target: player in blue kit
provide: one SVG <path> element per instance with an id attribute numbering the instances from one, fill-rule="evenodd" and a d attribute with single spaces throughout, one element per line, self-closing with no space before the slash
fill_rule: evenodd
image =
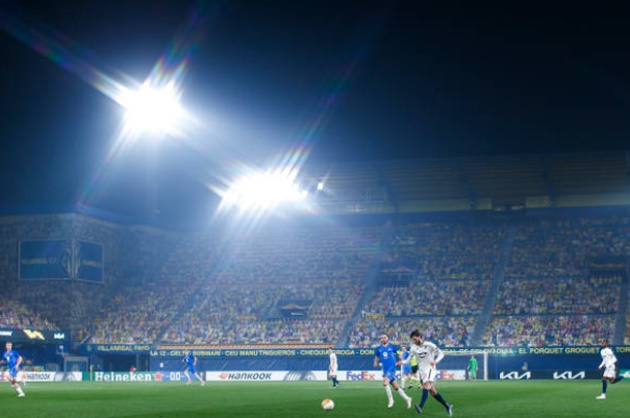
<path id="1" fill-rule="evenodd" d="M 8 380 L 16 390 L 18 393 L 18 397 L 24 397 L 25 395 L 22 389 L 17 382 L 17 378 L 19 371 L 20 364 L 22 363 L 22 358 L 17 351 L 13 350 L 13 346 L 12 342 L 6 342 L 6 350 L 4 354 L 3 353 L 3 358 L 0 364 L 6 363 L 8 367 Z"/>
<path id="2" fill-rule="evenodd" d="M 397 366 L 401 364 L 398 360 L 398 355 L 399 347 L 390 343 L 386 334 L 382 334 L 380 338 L 381 345 L 375 349 L 374 367 L 377 368 L 380 362 L 383 372 L 383 383 L 388 399 L 388 408 L 392 408 L 394 404 L 394 401 L 390 385 L 396 390 L 407 403 L 407 408 L 411 408 L 412 402 L 411 398 L 405 394 L 403 390 L 396 381 L 396 372 Z"/>
<path id="3" fill-rule="evenodd" d="M 182 362 L 186 363 L 187 368 L 184 372 L 188 380 L 187 384 L 191 384 L 192 380 L 191 377 L 191 373 L 195 377 L 200 381 L 202 386 L 204 386 L 205 382 L 196 371 L 195 366 L 196 366 L 197 358 L 193 355 L 192 350 L 189 350 L 182 361 Z"/>

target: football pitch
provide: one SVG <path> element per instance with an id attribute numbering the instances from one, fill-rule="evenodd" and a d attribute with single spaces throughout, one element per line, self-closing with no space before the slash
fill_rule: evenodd
<path id="1" fill-rule="evenodd" d="M 399 395 L 394 393 L 396 403 L 392 409 L 386 409 L 387 398 L 379 382 L 342 382 L 341 387 L 333 390 L 328 382 L 270 382 L 266 383 L 226 382 L 210 382 L 204 387 L 177 382 L 147 383 L 102 383 L 86 382 L 64 383 L 31 383 L 25 389 L 27 396 L 19 399 L 13 389 L 4 381 L 0 387 L 0 403 L 3 416 L 17 418 L 44 417 L 69 417 L 73 418 L 106 417 L 160 418 L 201 417 L 244 418 L 251 417 L 307 418 L 312 417 L 325 418 L 416 417 L 415 409 L 408 410 Z M 440 382 L 438 389 L 448 401 L 454 403 L 454 417 L 569 417 L 628 416 L 630 412 L 630 382 L 623 381 L 609 388 L 607 400 L 594 400 L 601 390 L 601 381 L 518 381 Z M 445 409 L 430 397 L 422 416 L 447 417 Z M 333 411 L 322 411 L 320 404 L 324 398 L 333 399 L 336 405 Z M 412 389 L 406 391 L 417 403 L 421 394 L 420 389 Z"/>

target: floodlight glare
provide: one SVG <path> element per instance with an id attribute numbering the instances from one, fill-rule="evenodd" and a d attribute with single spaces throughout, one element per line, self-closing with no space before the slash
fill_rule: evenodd
<path id="1" fill-rule="evenodd" d="M 184 115 L 184 111 L 179 102 L 179 97 L 171 83 L 161 88 L 154 88 L 145 83 L 139 90 L 134 92 L 130 91 L 122 101 L 123 105 L 127 111 L 125 118 L 126 125 L 128 129 L 137 133 L 148 132 L 156 134 L 162 134 L 173 133 Z"/>
<path id="2" fill-rule="evenodd" d="M 282 204 L 303 202 L 308 196 L 308 193 L 300 188 L 294 181 L 294 176 L 278 171 L 273 172 L 268 172 L 252 174 L 241 178 L 234 182 L 228 191 L 222 196 L 226 204 L 238 206 L 244 209 L 254 208 L 259 209 L 269 209 Z"/>
<path id="3" fill-rule="evenodd" d="M 317 189 L 318 191 L 322 191 L 324 188 L 324 184 L 323 182 L 319 182 L 317 185 Z"/>

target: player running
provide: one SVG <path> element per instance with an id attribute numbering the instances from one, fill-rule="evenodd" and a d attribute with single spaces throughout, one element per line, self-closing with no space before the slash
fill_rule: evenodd
<path id="1" fill-rule="evenodd" d="M 329 364 L 329 376 L 333 383 L 333 388 L 335 388 L 339 385 L 339 381 L 337 379 L 338 368 L 337 357 L 335 353 L 333 352 L 333 348 L 329 346 L 328 350 L 330 363 Z"/>
<path id="2" fill-rule="evenodd" d="M 596 399 L 601 400 L 606 399 L 606 395 L 608 380 L 613 385 L 624 378 L 620 375 L 617 366 L 617 359 L 612 350 L 608 345 L 608 340 L 604 339 L 602 342 L 602 348 L 600 353 L 603 360 L 599 367 L 599 369 L 605 368 L 602 380 L 602 394 L 596 397 Z"/>
<path id="3" fill-rule="evenodd" d="M 19 371 L 19 367 L 23 360 L 17 351 L 13 350 L 13 346 L 12 342 L 7 342 L 5 346 L 6 348 L 2 361 L 0 361 L 0 365 L 6 363 L 8 367 L 8 380 L 16 390 L 18 393 L 18 397 L 24 397 L 25 395 L 22 388 L 18 385 L 17 378 Z"/>
<path id="4" fill-rule="evenodd" d="M 399 349 L 396 345 L 389 343 L 388 336 L 385 334 L 381 334 L 380 339 L 381 345 L 375 349 L 374 369 L 378 367 L 379 363 L 382 367 L 383 373 L 383 383 L 388 399 L 388 408 L 393 408 L 394 402 L 390 385 L 396 390 L 407 403 L 407 408 L 411 408 L 412 400 L 403 390 L 396 381 L 396 367 L 400 364 L 397 360 L 397 353 Z"/>
<path id="5" fill-rule="evenodd" d="M 453 405 L 448 403 L 435 388 L 436 375 L 437 373 L 436 366 L 444 357 L 444 353 L 434 344 L 427 341 L 423 341 L 420 331 L 417 329 L 411 332 L 410 337 L 413 343 L 410 350 L 410 358 L 414 357 L 418 359 L 420 378 L 423 382 L 421 403 L 415 406 L 416 411 L 421 415 L 429 393 L 446 408 L 449 416 L 452 416 Z"/>
<path id="6" fill-rule="evenodd" d="M 186 363 L 187 368 L 184 372 L 188 380 L 187 384 L 191 384 L 192 380 L 191 377 L 191 373 L 195 377 L 200 381 L 202 386 L 204 386 L 205 382 L 196 371 L 195 366 L 196 366 L 197 358 L 193 355 L 192 350 L 189 350 L 184 358 L 182 362 Z"/>
<path id="7" fill-rule="evenodd" d="M 471 355 L 468 366 L 469 374 L 469 380 L 476 380 L 477 374 L 478 363 L 477 360 L 474 355 Z"/>

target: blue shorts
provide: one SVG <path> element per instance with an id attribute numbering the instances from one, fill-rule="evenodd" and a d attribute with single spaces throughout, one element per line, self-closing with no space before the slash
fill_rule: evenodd
<path id="1" fill-rule="evenodd" d="M 384 379 L 386 376 L 389 380 L 390 384 L 396 381 L 396 370 L 395 368 L 393 369 L 383 370 L 383 375 Z"/>
<path id="2" fill-rule="evenodd" d="M 17 370 L 13 367 L 9 367 L 8 369 L 9 375 L 13 378 L 17 378 L 19 371 Z"/>
<path id="3" fill-rule="evenodd" d="M 412 373 L 411 367 L 412 366 L 408 364 L 403 366 L 403 374 L 407 375 Z"/>
<path id="4" fill-rule="evenodd" d="M 192 374 L 195 374 L 196 372 L 196 370 L 194 366 L 188 366 L 188 372 Z"/>

